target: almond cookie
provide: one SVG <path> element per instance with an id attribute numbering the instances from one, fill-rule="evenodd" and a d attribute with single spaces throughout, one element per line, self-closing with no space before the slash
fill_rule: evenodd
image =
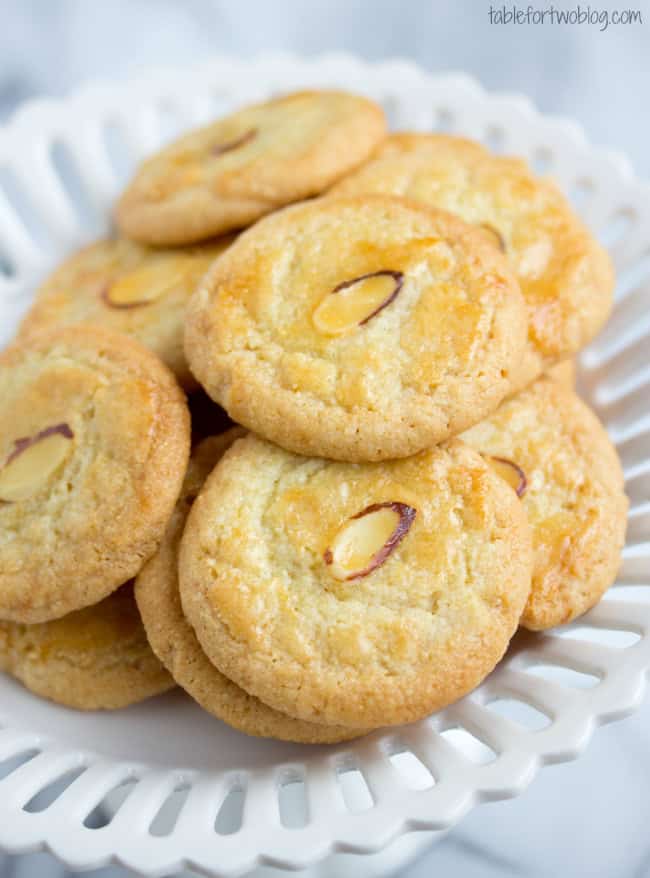
<path id="1" fill-rule="evenodd" d="M 153 354 L 123 335 L 92 327 L 79 326 L 38 334 L 0 354 L 0 618 L 25 623 L 45 622 L 97 602 L 134 576 L 156 549 L 179 494 L 188 459 L 190 426 L 185 398 L 171 373 Z"/>
<path id="2" fill-rule="evenodd" d="M 518 370 L 516 388 L 524 387 L 551 364 L 567 358 L 585 346 L 603 325 L 611 311 L 614 277 L 609 257 L 576 215 L 555 183 L 533 175 L 523 160 L 493 155 L 477 143 L 448 135 L 398 134 L 390 136 L 367 164 L 333 188 L 333 196 L 381 193 L 406 196 L 454 213 L 481 228 L 497 247 L 506 253 L 516 273 L 528 308 L 528 344 L 523 368 Z"/>
<path id="3" fill-rule="evenodd" d="M 96 605 L 72 613 L 58 620 L 30 625 L 11 622 L 0 622 L 0 669 L 7 672 L 25 685 L 30 691 L 64 705 L 82 710 L 117 709 L 166 691 L 174 686 L 174 681 L 151 651 L 134 601 L 132 584 L 126 584 Z"/>
<path id="4" fill-rule="evenodd" d="M 159 550 L 136 578 L 135 595 L 151 647 L 177 682 L 207 711 L 246 734 L 305 743 L 332 743 L 360 736 L 364 731 L 315 724 L 295 719 L 273 709 L 246 692 L 218 671 L 204 653 L 192 628 L 183 615 L 178 586 L 178 550 L 185 523 L 192 503 L 207 477 L 227 448 L 245 433 L 242 429 L 234 428 L 221 435 L 205 439 L 193 452 L 182 493 Z"/>
<path id="5" fill-rule="evenodd" d="M 127 236 L 146 243 L 161 245 L 189 243 L 249 225 L 262 216 L 286 204 L 318 194 L 363 162 L 386 134 L 386 122 L 381 108 L 367 98 L 336 91 L 303 91 L 245 108 L 206 127 L 186 135 L 144 163 L 122 197 L 117 208 L 117 224 Z"/>
<path id="6" fill-rule="evenodd" d="M 522 618 L 522 625 L 532 630 L 541 630 L 571 621 L 594 605 L 614 580 L 619 568 L 626 527 L 627 499 L 624 494 L 623 476 L 616 451 L 595 415 L 572 391 L 547 379 L 540 379 L 527 390 L 507 401 L 485 421 L 463 434 L 463 440 L 485 455 L 521 497 L 531 526 L 534 552 L 533 585 Z"/>
<path id="7" fill-rule="evenodd" d="M 517 626 L 529 592 L 532 560 L 529 529 L 521 502 L 478 453 L 456 440 L 407 459 L 362 465 L 303 458 L 250 435 L 229 449 L 210 476 L 191 510 L 181 543 L 179 570 L 182 607 L 209 659 L 233 681 L 277 710 L 311 722 L 372 727 L 412 722 L 458 699 L 478 685 L 501 658 Z"/>
<path id="8" fill-rule="evenodd" d="M 85 323 L 119 331 L 134 338 L 157 354 L 171 369 L 184 387 L 192 387 L 194 383 L 186 363 L 183 351 L 183 328 L 185 308 L 188 300 L 212 262 L 233 239 L 225 238 L 192 248 L 173 250 L 158 250 L 141 246 L 125 239 L 103 240 L 80 250 L 60 266 L 43 284 L 21 326 L 21 335 L 67 325 Z"/>
<path id="9" fill-rule="evenodd" d="M 321 199 L 292 206 L 263 220 L 239 237 L 208 273 L 188 306 L 185 341 L 186 357 L 195 376 L 210 395 L 226 409 L 233 420 L 296 453 L 353 461 L 377 460 L 407 456 L 432 445 L 477 422 L 495 408 L 511 387 L 511 373 L 519 367 L 525 343 L 526 319 L 523 300 L 506 259 L 478 231 L 452 215 L 397 198 L 378 196 L 365 198 Z"/>
<path id="10" fill-rule="evenodd" d="M 574 360 L 569 359 L 550 367 L 547 372 L 548 376 L 568 389 L 573 390 L 576 384 L 576 365 Z"/>

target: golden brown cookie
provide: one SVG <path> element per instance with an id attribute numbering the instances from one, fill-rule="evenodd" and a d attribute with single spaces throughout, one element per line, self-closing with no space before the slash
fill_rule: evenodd
<path id="1" fill-rule="evenodd" d="M 206 127 L 186 135 L 142 164 L 117 206 L 117 223 L 125 235 L 146 243 L 161 245 L 189 243 L 249 225 L 262 216 L 286 204 L 318 194 L 361 163 L 385 136 L 386 124 L 381 108 L 366 98 L 338 91 L 302 91 L 247 107 Z"/>
<path id="2" fill-rule="evenodd" d="M 312 722 L 373 727 L 414 721 L 472 691 L 499 661 L 516 629 L 529 592 L 532 560 L 529 529 L 521 502 L 479 454 L 457 440 L 407 459 L 363 465 L 302 458 L 250 435 L 232 446 L 214 469 L 191 510 L 181 543 L 179 570 L 182 607 L 209 659 L 228 677 L 273 708 Z"/>
<path id="3" fill-rule="evenodd" d="M 395 134 L 388 138 L 374 154 L 370 161 L 330 190 L 335 197 L 377 193 L 406 196 L 452 212 L 481 228 L 494 245 L 506 253 L 515 271 L 529 311 L 528 344 L 524 364 L 517 374 L 516 389 L 525 386 L 553 363 L 567 358 L 585 346 L 603 325 L 611 311 L 614 277 L 609 257 L 573 211 L 558 187 L 549 179 L 536 177 L 522 160 L 493 155 L 477 143 L 445 134 Z"/>
<path id="4" fill-rule="evenodd" d="M 550 367 L 547 372 L 548 376 L 570 390 L 574 390 L 576 383 L 576 365 L 574 359 L 569 359 Z"/>
<path id="5" fill-rule="evenodd" d="M 9 673 L 34 693 L 61 704 L 82 710 L 117 709 L 166 691 L 174 686 L 174 681 L 151 651 L 134 601 L 132 584 L 126 584 L 96 605 L 72 613 L 58 620 L 30 625 L 11 622 L 0 622 L 0 669 Z"/>
<path id="6" fill-rule="evenodd" d="M 179 493 L 188 460 L 190 425 L 185 398 L 170 371 L 150 352 L 125 336 L 93 327 L 79 326 L 36 335 L 0 354 L 0 619 L 31 623 L 47 621 L 98 602 L 135 575 L 157 548 Z"/>
<path id="7" fill-rule="evenodd" d="M 233 240 L 229 237 L 191 248 L 164 250 L 148 248 L 122 238 L 101 241 L 84 248 L 65 261 L 42 285 L 21 326 L 21 335 L 63 326 L 85 323 L 125 333 L 152 350 L 169 366 L 184 387 L 192 387 L 194 383 L 183 354 L 183 329 L 185 309 L 188 300 L 212 262 Z"/>
<path id="8" fill-rule="evenodd" d="M 451 215 L 397 198 L 375 196 L 345 199 L 319 199 L 284 209 L 242 234 L 215 264 L 188 305 L 185 350 L 193 373 L 212 398 L 224 406 L 234 421 L 294 452 L 359 462 L 407 456 L 457 433 L 491 412 L 509 390 L 525 346 L 526 316 L 522 298 L 506 259 L 476 230 Z"/>
<path id="9" fill-rule="evenodd" d="M 531 527 L 535 557 L 532 590 L 522 617 L 522 626 L 534 630 L 541 630 L 571 621 L 594 605 L 613 582 L 619 569 L 626 528 L 627 500 L 624 493 L 622 472 L 616 451 L 595 415 L 572 391 L 549 379 L 540 379 L 526 391 L 505 402 L 485 421 L 463 434 L 462 439 L 490 459 L 498 472 L 508 480 L 522 498 Z"/>
<path id="10" fill-rule="evenodd" d="M 234 427 L 226 433 L 204 440 L 193 453 L 182 493 L 159 550 L 136 578 L 135 595 L 151 647 L 179 684 L 207 711 L 246 734 L 306 743 L 332 743 L 360 736 L 364 731 L 316 724 L 298 720 L 276 711 L 242 689 L 218 671 L 204 653 L 192 628 L 183 615 L 178 586 L 178 550 L 185 522 L 194 498 L 200 490 L 206 478 L 227 448 L 245 432 Z"/>

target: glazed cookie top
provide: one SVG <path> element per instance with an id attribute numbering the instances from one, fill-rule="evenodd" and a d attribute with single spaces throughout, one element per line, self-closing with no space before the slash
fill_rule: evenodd
<path id="1" fill-rule="evenodd" d="M 170 689 L 175 683 L 150 649 L 134 599 L 132 583 L 128 583 L 97 604 L 69 614 L 58 620 L 29 625 L 12 622 L 0 622 L 0 669 L 9 672 L 37 694 L 79 709 L 118 708 Z"/>
<path id="2" fill-rule="evenodd" d="M 179 568 L 182 606 L 209 658 L 232 680 L 276 709 L 313 722 L 373 727 L 414 721 L 472 691 L 501 658 L 516 627 L 530 588 L 531 562 L 530 536 L 522 504 L 480 455 L 456 440 L 405 460 L 359 465 L 298 457 L 251 435 L 235 444 L 216 466 L 191 510 L 181 545 Z"/>
<path id="3" fill-rule="evenodd" d="M 246 434 L 239 428 L 234 428 L 223 434 L 206 439 L 194 449 L 180 497 L 159 550 L 145 566 L 136 579 L 135 595 L 151 646 L 178 683 L 206 710 L 246 734 L 307 743 L 331 743 L 358 737 L 363 731 L 334 726 L 320 725 L 295 719 L 271 708 L 242 689 L 218 671 L 204 653 L 192 628 L 183 615 L 178 584 L 178 549 L 189 510 L 205 480 L 225 451 L 237 439 Z"/>
<path id="4" fill-rule="evenodd" d="M 366 98 L 338 91 L 302 91 L 248 107 L 183 137 L 144 163 L 120 200 L 117 210 L 117 223 L 126 235 L 146 243 L 161 244 L 189 243 L 247 225 L 280 206 L 318 194 L 361 163 L 385 136 L 386 122 L 381 108 Z"/>
<path id="5" fill-rule="evenodd" d="M 526 319 L 523 301 L 506 259 L 477 231 L 452 215 L 397 198 L 377 196 L 364 198 L 321 199 L 288 208 L 265 219 L 239 237 L 208 274 L 188 306 L 185 347 L 191 370 L 210 395 L 224 406 L 235 421 L 297 453 L 360 461 L 407 456 L 438 442 L 476 422 L 496 407 L 511 387 L 511 373 L 518 368 L 525 342 Z"/>
<path id="6" fill-rule="evenodd" d="M 23 622 L 42 622 L 97 602 L 135 575 L 157 546 L 177 498 L 188 460 L 190 423 L 185 398 L 169 370 L 149 351 L 122 335 L 93 327 L 79 326 L 36 335 L 0 354 L 0 618 Z"/>
<path id="7" fill-rule="evenodd" d="M 548 179 L 536 177 L 522 160 L 493 155 L 477 143 L 448 135 L 398 134 L 390 136 L 377 150 L 370 161 L 331 190 L 334 196 L 380 193 L 406 196 L 454 213 L 478 227 L 507 255 L 517 275 L 528 309 L 528 346 L 517 387 L 525 386 L 550 364 L 568 357 L 586 345 L 606 321 L 611 309 L 614 278 L 610 258 L 575 214 L 557 186 Z"/>
<path id="8" fill-rule="evenodd" d="M 571 621 L 594 605 L 616 578 L 625 538 L 627 500 L 624 494 L 622 472 L 616 452 L 603 428 L 593 413 L 571 390 L 547 379 L 540 379 L 526 391 L 505 402 L 485 421 L 463 434 L 463 440 L 485 455 L 499 473 L 510 482 L 522 499 L 531 527 L 535 555 L 532 590 L 522 617 L 524 627 L 535 630 L 545 629 Z"/>
<path id="9" fill-rule="evenodd" d="M 85 323 L 119 331 L 131 336 L 157 354 L 173 371 L 183 386 L 190 387 L 193 383 L 183 352 L 183 328 L 185 308 L 188 300 L 212 262 L 231 243 L 232 238 L 219 239 L 197 247 L 172 250 L 151 249 L 121 238 L 100 241 L 79 251 L 62 264 L 43 284 L 21 326 L 21 335 L 72 324 Z"/>

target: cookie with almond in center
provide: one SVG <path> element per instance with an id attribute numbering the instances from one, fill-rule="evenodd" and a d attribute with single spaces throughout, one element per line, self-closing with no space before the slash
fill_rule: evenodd
<path id="1" fill-rule="evenodd" d="M 187 312 L 185 351 L 192 372 L 211 397 L 238 423 L 293 452 L 349 461 L 369 461 L 408 456 L 449 438 L 492 412 L 509 391 L 521 363 L 526 339 L 526 312 L 518 284 L 504 255 L 486 241 L 481 232 L 448 213 L 390 196 L 319 199 L 290 207 L 264 219 L 242 234 L 214 265 L 191 300 Z"/>
<path id="2" fill-rule="evenodd" d="M 0 353 L 0 619 L 29 623 L 49 621 L 100 601 L 136 574 L 158 546 L 180 491 L 189 455 L 190 427 L 186 398 L 171 373 L 155 355 L 124 335 L 83 325 L 36 334 Z"/>
<path id="3" fill-rule="evenodd" d="M 382 108 L 368 99 L 344 91 L 299 91 L 244 108 L 185 135 L 143 163 L 118 203 L 116 215 L 118 225 L 123 234 L 143 243 L 166 246 L 191 243 L 249 225 L 262 216 L 287 204 L 319 194 L 364 161 L 385 136 L 386 123 Z"/>
<path id="4" fill-rule="evenodd" d="M 218 463 L 192 506 L 181 542 L 179 569 L 182 607 L 211 663 L 239 686 L 278 711 L 312 723 L 369 728 L 415 721 L 474 690 L 502 657 L 516 628 L 530 590 L 532 558 L 529 527 L 519 498 L 478 453 L 457 440 L 403 460 L 366 464 L 351 464 L 297 456 L 251 435 L 233 445 Z"/>
<path id="5" fill-rule="evenodd" d="M 158 355 L 174 373 L 182 386 L 189 390 L 196 385 L 187 366 L 183 350 L 183 333 L 185 309 L 188 301 L 211 264 L 227 247 L 233 238 L 226 237 L 193 247 L 173 249 L 156 249 L 140 245 L 124 238 L 106 239 L 87 246 L 71 256 L 52 273 L 41 286 L 20 327 L 21 338 L 34 333 L 82 323 L 121 332 L 135 339 Z"/>

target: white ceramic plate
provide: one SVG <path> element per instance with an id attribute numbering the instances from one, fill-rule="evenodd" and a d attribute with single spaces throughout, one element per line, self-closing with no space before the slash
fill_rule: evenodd
<path id="1" fill-rule="evenodd" d="M 619 581 L 597 608 L 575 624 L 547 635 L 520 635 L 499 668 L 470 697 L 427 720 L 336 747 L 310 747 L 250 739 L 217 722 L 179 692 L 112 714 L 77 714 L 33 697 L 8 678 L 0 677 L 0 847 L 11 852 L 48 848 L 74 869 L 118 861 L 148 875 L 167 874 L 186 865 L 212 875 L 234 876 L 262 863 L 295 869 L 323 861 L 334 852 L 373 854 L 409 830 L 442 830 L 454 825 L 474 804 L 520 794 L 541 765 L 577 757 L 597 724 L 630 713 L 642 698 L 650 656 L 650 370 L 647 353 L 650 342 L 650 189 L 633 178 L 625 159 L 590 147 L 575 124 L 539 115 L 522 97 L 488 94 L 466 76 L 430 76 L 404 61 L 372 65 L 339 55 L 308 61 L 282 56 L 247 62 L 223 58 L 192 70 L 162 71 L 126 84 L 86 88 L 65 100 L 30 102 L 0 134 L 0 345 L 8 341 L 39 277 L 72 249 L 107 230 L 111 203 L 137 160 L 177 132 L 252 99 L 308 85 L 337 85 L 369 94 L 384 103 L 394 128 L 451 129 L 484 140 L 495 149 L 525 155 L 537 169 L 553 174 L 612 252 L 620 278 L 616 310 L 607 328 L 581 359 L 581 389 L 606 423 L 623 459 L 631 505 L 625 560 Z"/>

